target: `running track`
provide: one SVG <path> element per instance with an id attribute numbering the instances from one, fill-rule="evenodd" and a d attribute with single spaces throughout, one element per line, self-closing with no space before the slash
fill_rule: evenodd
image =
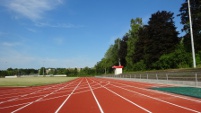
<path id="1" fill-rule="evenodd" d="M 168 93 L 147 89 L 153 87 L 159 87 L 163 85 L 157 84 L 144 83 L 136 82 L 131 82 L 127 81 L 110 79 L 100 78 L 91 78 L 79 78 L 70 82 L 53 85 L 49 85 L 37 87 L 15 88 L 0 88 L 0 113 L 49 113 L 135 113 L 197 113 L 201 113 L 201 100 L 199 99 Z M 164 84 L 163 87 L 167 87 Z"/>

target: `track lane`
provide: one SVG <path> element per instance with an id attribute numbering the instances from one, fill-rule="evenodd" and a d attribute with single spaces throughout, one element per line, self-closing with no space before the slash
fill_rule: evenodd
<path id="1" fill-rule="evenodd" d="M 72 91 L 66 98 L 55 112 L 56 113 L 58 113 L 60 110 L 71 96 L 75 91 L 82 81 L 83 79 L 75 86 L 75 87 Z"/>
<path id="2" fill-rule="evenodd" d="M 131 101 L 123 96 L 122 96 L 117 93 L 113 91 L 106 87 L 109 85 L 105 86 L 104 85 L 103 86 L 104 82 L 97 82 L 97 81 L 95 82 L 94 79 L 90 79 L 90 80 L 103 87 L 97 90 L 94 90 L 94 92 L 99 100 L 100 100 L 100 103 L 105 112 L 110 113 L 124 113 L 122 112 L 129 113 L 137 112 L 142 113 L 151 113 L 150 111 L 145 108 L 144 108 L 141 106 L 140 106 L 134 102 Z"/>
<path id="3" fill-rule="evenodd" d="M 101 113 L 105 113 L 104 112 L 96 96 L 95 95 L 93 90 L 92 89 L 92 88 L 87 79 L 86 80 L 87 82 L 91 92 L 98 106 Z"/>
<path id="4" fill-rule="evenodd" d="M 141 99 L 140 99 L 142 103 L 140 105 L 144 106 L 143 105 L 143 100 L 144 102 L 145 104 L 147 100 L 148 102 L 152 103 L 154 103 L 157 105 L 158 101 L 160 104 L 160 109 L 157 110 L 163 110 L 159 112 L 170 112 L 174 111 L 179 112 L 177 111 L 184 112 L 191 112 L 200 113 L 201 109 L 201 104 L 195 101 L 191 101 L 184 99 L 174 97 L 174 96 L 157 93 L 151 90 L 144 88 L 143 90 L 142 86 L 140 86 L 141 88 L 138 87 L 138 89 L 134 88 L 133 90 L 133 87 L 137 87 L 138 86 L 128 85 L 122 85 L 121 82 L 127 82 L 125 83 L 129 84 L 129 82 L 118 80 L 113 80 L 103 79 L 99 81 L 105 81 L 103 80 L 110 81 L 112 86 L 108 86 L 113 89 L 112 90 L 117 92 L 122 95 L 127 95 L 128 97 L 132 95 L 135 95 L 135 98 L 138 94 L 139 95 L 144 97 Z M 153 104 L 149 105 L 151 106 L 145 106 L 145 108 L 148 108 L 152 110 L 150 111 L 158 112 L 156 111 L 158 106 L 156 106 Z M 132 100 L 136 102 L 137 102 L 138 97 L 137 99 Z M 166 111 L 166 108 L 170 108 L 172 109 L 167 109 Z M 142 99 L 146 99 L 146 101 L 145 101 Z M 134 97 L 130 97 L 131 99 Z M 125 92 L 127 93 L 122 93 Z M 146 83 L 145 84 L 146 86 Z M 114 88 L 115 87 L 117 88 Z M 169 111 L 170 110 L 172 111 Z"/>
<path id="5" fill-rule="evenodd" d="M 44 92 L 49 92 L 58 88 L 59 87 L 61 87 L 65 84 L 63 83 L 59 83 L 61 84 L 56 84 L 43 86 L 37 87 L 27 87 L 19 88 L 18 86 L 18 88 L 7 91 L 8 90 L 4 91 L 1 91 L 0 96 L 1 96 L 0 99 L 0 106 L 3 102 L 4 103 L 20 100 L 23 100 L 24 97 L 25 99 L 30 97 L 39 96 L 41 93 L 43 96 Z"/>
<path id="6" fill-rule="evenodd" d="M 129 85 L 124 84 L 117 82 L 116 81 L 116 86 L 114 87 L 118 87 L 123 85 L 124 87 L 126 86 L 130 86 L 125 88 L 119 87 L 122 89 L 127 90 L 131 92 L 135 92 L 134 91 L 142 94 L 149 98 L 151 98 L 155 100 L 167 103 L 178 107 L 192 111 L 193 111 L 197 112 L 196 111 L 200 112 L 201 110 L 201 102 L 199 101 L 192 101 L 194 100 L 192 97 L 191 101 L 188 97 L 188 99 L 184 98 L 177 98 L 179 95 L 176 96 L 172 95 L 168 95 L 165 93 L 161 93 L 161 92 L 148 89 L 144 89 L 136 87 L 137 86 L 132 86 L 132 87 Z M 181 95 L 179 96 L 181 97 Z"/>
<path id="7" fill-rule="evenodd" d="M 36 105 L 37 107 L 38 102 L 39 102 L 45 98 L 51 95 L 64 88 L 78 81 L 79 80 L 75 80 L 68 82 L 64 84 L 63 83 L 63 87 L 59 86 L 58 88 L 58 84 L 55 84 L 56 87 L 57 85 L 57 89 L 48 90 L 50 91 L 45 93 L 44 94 L 44 95 L 34 98 L 33 99 L 31 95 L 28 96 L 31 96 L 21 100 L 20 99 L 18 100 L 16 100 L 9 102 L 1 104 L 0 108 L 0 112 L 4 112 L 5 110 L 5 113 L 10 112 L 8 113 L 13 112 L 19 112 L 17 111 L 24 113 L 22 112 L 27 113 L 27 111 L 34 111 L 34 109 L 39 109 L 36 107 L 37 108 L 32 107 Z M 46 105 L 48 105 L 47 102 Z"/>
<path id="8" fill-rule="evenodd" d="M 59 112 L 64 113 L 68 113 L 66 112 L 73 113 L 80 113 L 78 112 L 87 113 L 97 113 L 101 112 L 98 106 L 96 101 L 95 100 L 91 91 L 89 85 L 91 86 L 92 85 L 87 83 L 87 79 L 84 79 L 81 83 L 76 89 L 66 103 L 65 102 L 62 108 L 61 108 Z M 81 92 L 80 91 L 84 93 L 79 93 L 77 92 Z M 82 91 L 87 90 L 84 92 Z"/>
<path id="9" fill-rule="evenodd" d="M 108 79 L 100 78 L 104 81 L 108 81 L 108 80 L 112 82 L 117 83 L 121 86 L 124 85 L 124 87 L 128 87 L 135 88 L 146 91 L 156 93 L 163 94 L 167 96 L 173 97 L 185 100 L 194 102 L 199 103 L 201 103 L 201 99 L 191 97 L 182 95 L 175 94 L 166 92 L 164 92 L 156 90 L 152 90 L 149 88 L 156 87 L 176 87 L 172 85 L 166 85 L 156 84 L 152 83 L 152 85 L 148 85 L 148 86 L 146 85 L 151 83 L 138 82 L 132 81 L 120 80 L 112 79 Z M 142 85 L 139 85 L 140 84 Z M 148 87 L 149 86 L 151 87 Z"/>

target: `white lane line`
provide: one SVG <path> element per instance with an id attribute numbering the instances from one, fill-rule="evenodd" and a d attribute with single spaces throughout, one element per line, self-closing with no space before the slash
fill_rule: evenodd
<path id="1" fill-rule="evenodd" d="M 101 113 L 105 113 L 104 112 L 101 106 L 94 93 L 87 79 L 86 80 L 87 82 L 91 92 L 98 106 Z"/>
<path id="2" fill-rule="evenodd" d="M 64 94 L 66 95 L 56 96 L 58 97 L 49 98 L 38 101 L 39 102 L 47 101 L 56 99 L 65 97 L 69 95 L 70 94 Z M 19 106 L 31 103 L 29 102 L 25 102 L 27 103 L 24 103 L 13 105 L 8 106 L 4 107 L 0 107 L 0 109 L 5 109 Z M 90 88 L 89 90 L 79 91 L 75 93 L 72 94 L 78 94 L 90 91 Z M 38 97 L 42 97 L 44 95 L 40 96 L 42 95 L 28 98 L 25 99 L 29 99 Z M 103 87 L 100 86 L 92 89 L 95 90 Z M 108 83 L 103 86 L 106 86 L 110 84 L 110 83 L 111 82 L 106 82 Z M 69 90 L 71 87 L 68 87 Z M 58 93 L 57 93 L 58 95 L 61 91 Z M 21 100 L 20 98 L 19 100 Z"/>
<path id="3" fill-rule="evenodd" d="M 113 91 L 104 86 L 103 87 L 100 83 L 96 82 L 97 83 L 107 90 L 116 95 L 128 102 L 132 104 L 145 111 L 149 113 L 153 113 L 152 112 L 141 106 L 128 99 Z M 93 80 L 92 79 L 92 81 L 93 81 Z"/>
<path id="4" fill-rule="evenodd" d="M 82 79 L 73 90 L 69 96 L 68 94 L 68 96 L 59 107 L 55 112 L 56 113 L 58 113 L 63 106 L 71 96 L 78 87 L 82 81 L 84 79 Z"/>
<path id="5" fill-rule="evenodd" d="M 199 103 L 201 103 L 201 101 L 200 100 L 196 100 L 189 97 L 181 96 L 173 94 L 163 92 L 154 90 L 146 89 L 147 88 L 142 88 L 131 85 L 126 84 L 124 83 L 120 83 L 119 81 L 123 82 L 121 81 L 123 80 L 114 80 L 113 78 L 112 82 L 119 84 L 121 84 L 127 87 L 131 87 L 142 90 L 151 92 L 155 93 L 159 93 L 164 94 L 170 96 L 171 96 L 182 99 L 191 101 Z M 109 81 L 108 79 L 106 80 L 104 78 L 104 81 Z M 144 83 L 140 84 L 143 85 L 143 84 Z M 146 86 L 145 84 L 144 86 Z"/>
<path id="6" fill-rule="evenodd" d="M 189 97 L 181 96 L 176 95 L 168 93 L 162 92 L 156 90 L 152 90 L 144 88 L 142 88 L 130 85 L 118 82 L 114 82 L 114 83 L 121 84 L 128 87 L 132 87 L 138 89 L 151 92 L 155 93 L 159 93 L 164 94 L 170 96 L 171 96 L 182 99 L 191 101 L 199 103 L 201 103 L 201 101 L 200 100 L 196 100 Z"/>
<path id="7" fill-rule="evenodd" d="M 183 109 L 194 112 L 199 113 L 201 113 L 201 112 L 195 110 L 182 106 L 176 104 L 163 100 L 162 100 L 158 98 L 152 97 L 142 93 L 137 92 L 132 90 L 126 89 L 116 85 L 111 84 L 112 86 L 117 87 L 124 90 L 134 93 L 147 97 L 152 99 L 155 100 L 169 104 Z"/>
<path id="8" fill-rule="evenodd" d="M 56 92 L 68 86 L 73 83 L 75 82 L 72 82 L 58 89 L 53 91 L 53 92 L 47 94 L 40 98 L 25 105 L 11 112 L 12 113 L 14 113 L 25 108 L 26 107 L 34 103 L 39 101 L 48 96 L 55 93 Z"/>
<path id="9" fill-rule="evenodd" d="M 20 93 L 17 97 L 16 95 L 15 98 L 11 98 L 11 99 L 5 101 L 1 101 L 0 104 L 7 103 L 5 102 L 10 102 L 18 100 L 23 97 L 34 94 L 39 93 L 39 92 L 47 90 L 57 86 L 60 85 L 59 83 L 58 85 L 50 86 L 51 87 L 46 87 L 40 90 L 37 90 L 33 92 L 31 92 L 27 94 L 21 95 Z M 19 97 L 19 95 L 20 95 L 20 96 Z"/>
<path id="10" fill-rule="evenodd" d="M 27 103 L 23 103 L 10 106 L 1 107 L 0 110 L 2 109 L 6 109 L 14 107 L 20 106 L 31 103 L 29 102 L 25 102 Z"/>
<path id="11" fill-rule="evenodd" d="M 28 93 L 26 94 L 25 95 L 25 96 L 29 93 L 31 92 L 32 93 L 41 91 L 49 89 L 53 87 L 56 87 L 57 85 L 50 85 L 52 86 L 48 86 L 41 88 L 37 87 L 33 88 L 27 88 L 29 87 L 24 88 L 20 89 L 22 88 L 18 89 L 16 89 L 12 91 L 10 91 L 3 95 L 2 93 L 0 96 L 10 98 L 9 96 L 11 95 L 12 97 L 18 97 L 20 95 L 24 95 L 22 93 Z M 16 93 L 16 96 L 12 96 L 13 95 L 15 95 Z M 57 84 L 59 85 L 61 84 Z M 3 99 L 5 99 L 4 97 Z"/>

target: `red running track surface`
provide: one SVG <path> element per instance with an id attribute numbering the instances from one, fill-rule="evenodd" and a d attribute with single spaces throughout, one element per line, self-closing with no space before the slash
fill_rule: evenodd
<path id="1" fill-rule="evenodd" d="M 102 78 L 96 78 L 92 77 L 90 78 L 79 78 L 75 80 L 69 82 L 58 84 L 35 87 L 13 88 L 0 88 L 0 113 L 135 113 L 197 113 L 201 113 L 201 100 L 195 98 L 179 95 L 157 91 L 149 89 L 147 88 L 154 87 L 160 87 L 160 84 L 155 84 L 136 82 L 127 81 L 110 79 Z M 163 87 L 167 87 L 164 84 Z"/>

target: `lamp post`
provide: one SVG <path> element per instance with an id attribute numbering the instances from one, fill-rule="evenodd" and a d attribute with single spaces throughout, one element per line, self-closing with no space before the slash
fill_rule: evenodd
<path id="1" fill-rule="evenodd" d="M 193 63 L 193 67 L 196 68 L 196 64 L 195 55 L 194 43 L 193 34 L 192 24 L 191 15 L 191 10 L 190 6 L 191 8 L 190 4 L 190 0 L 188 0 L 188 7 L 189 17 L 190 27 L 191 41 L 192 51 Z"/>

